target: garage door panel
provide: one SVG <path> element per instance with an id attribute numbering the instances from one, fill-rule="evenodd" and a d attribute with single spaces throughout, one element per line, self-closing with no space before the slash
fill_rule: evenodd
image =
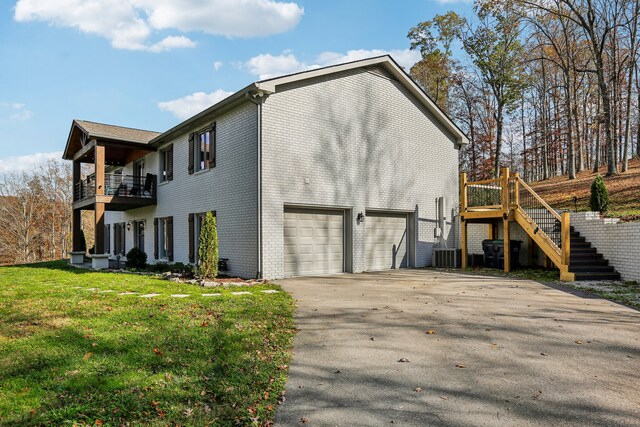
<path id="1" fill-rule="evenodd" d="M 368 212 L 366 217 L 365 226 L 365 258 L 367 270 L 380 270 L 404 267 L 408 267 L 407 249 L 407 214 L 372 213 Z"/>
<path id="2" fill-rule="evenodd" d="M 296 209 L 285 209 L 284 216 L 285 244 L 284 252 L 285 262 L 285 276 L 291 276 L 338 273 L 343 271 L 344 254 L 343 211 L 331 211 Z"/>

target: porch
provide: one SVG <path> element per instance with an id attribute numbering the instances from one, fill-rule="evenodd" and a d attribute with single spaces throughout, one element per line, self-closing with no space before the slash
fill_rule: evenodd
<path id="1" fill-rule="evenodd" d="M 76 120 L 74 119 L 63 157 L 73 162 L 73 243 L 72 260 L 79 260 L 82 252 L 81 212 L 86 209 L 94 212 L 95 237 L 92 264 L 93 268 L 108 268 L 108 255 L 104 253 L 105 231 L 104 217 L 105 211 L 123 211 L 157 204 L 157 176 L 149 173 L 145 174 L 125 175 L 115 170 L 142 158 L 151 152 L 155 152 L 156 148 L 147 144 L 160 133 Z M 82 164 L 94 164 L 94 171 L 86 176 L 82 176 Z"/>
<path id="2" fill-rule="evenodd" d="M 559 213 L 550 206 L 515 173 L 510 173 L 509 168 L 501 168 L 499 178 L 479 181 L 468 181 L 466 173 L 460 173 L 460 206 L 462 267 L 466 269 L 468 260 L 468 237 L 467 228 L 468 224 L 488 224 L 488 239 L 494 239 L 497 235 L 498 225 L 502 224 L 504 247 L 504 272 L 510 271 L 511 257 L 509 223 L 516 222 L 530 238 L 532 245 L 537 245 L 544 253 L 548 262 L 554 264 L 560 271 L 561 280 L 571 281 L 575 279 L 574 273 L 569 271 L 571 256 L 571 239 L 570 212 Z"/>

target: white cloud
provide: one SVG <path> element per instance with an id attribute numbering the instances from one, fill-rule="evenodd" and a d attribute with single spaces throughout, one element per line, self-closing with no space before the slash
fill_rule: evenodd
<path id="1" fill-rule="evenodd" d="M 230 37 L 255 37 L 285 32 L 292 29 L 298 24 L 304 13 L 303 8 L 292 2 L 286 2 L 270 0 L 133 0 L 137 3 L 144 5 L 148 15 L 148 22 L 154 29 L 177 29 L 184 32 L 197 31 Z"/>
<path id="2" fill-rule="evenodd" d="M 272 0 L 88 0 L 18 0 L 14 13 L 14 19 L 19 22 L 40 21 L 57 26 L 74 28 L 84 33 L 96 35 L 109 39 L 113 48 L 159 52 L 175 48 L 193 47 L 196 43 L 184 36 L 170 36 L 155 44 L 149 40 L 158 31 L 170 30 L 184 32 L 201 32 L 229 37 L 257 37 L 288 31 L 296 26 L 302 17 L 304 10 L 295 3 Z"/>
<path id="3" fill-rule="evenodd" d="M 326 51 L 321 53 L 310 63 L 300 61 L 293 53 L 286 51 L 279 55 L 263 54 L 253 57 L 241 65 L 244 68 L 262 80 L 282 75 L 353 61 L 388 54 L 392 56 L 402 67 L 408 69 L 420 59 L 420 53 L 409 49 L 386 50 L 376 49 L 369 50 L 363 49 L 351 50 L 344 53 Z"/>
<path id="4" fill-rule="evenodd" d="M 25 105 L 21 103 L 10 103 L 0 102 L 0 109 L 4 110 L 8 110 L 9 114 L 9 119 L 16 121 L 24 121 L 29 119 L 34 115 L 31 111 L 27 109 Z"/>
<path id="5" fill-rule="evenodd" d="M 233 93 L 219 89 L 210 93 L 201 92 L 197 92 L 187 96 L 169 101 L 159 102 L 158 107 L 162 110 L 170 112 L 180 119 L 184 120 L 202 111 L 227 97 Z"/>
<path id="6" fill-rule="evenodd" d="M 194 48 L 197 44 L 185 36 L 168 36 L 159 42 L 149 47 L 148 50 L 152 52 L 160 52 L 170 50 L 176 48 Z"/>
<path id="7" fill-rule="evenodd" d="M 221 69 L 223 65 L 223 62 L 221 61 L 215 61 L 213 64 L 213 69 L 217 71 Z"/>
<path id="8" fill-rule="evenodd" d="M 52 159 L 60 160 L 62 156 L 63 152 L 43 152 L 22 156 L 14 156 L 12 157 L 0 158 L 0 174 L 6 174 L 26 171 L 35 168 Z"/>

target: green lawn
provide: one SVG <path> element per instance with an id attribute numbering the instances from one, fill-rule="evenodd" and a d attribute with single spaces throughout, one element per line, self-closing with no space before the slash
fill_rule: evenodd
<path id="1" fill-rule="evenodd" d="M 294 302 L 286 292 L 267 294 L 259 290 L 281 288 L 271 285 L 219 290 L 166 281 L 152 277 L 71 269 L 61 262 L 0 268 L 0 425 L 184 425 L 269 425 L 285 383 L 294 332 L 293 316 Z M 162 294 L 154 298 L 118 294 L 125 291 Z M 221 292 L 223 296 L 203 297 L 202 292 Z M 248 291 L 252 295 L 231 295 L 231 291 Z M 172 298 L 170 294 L 191 294 L 186 298 Z"/>

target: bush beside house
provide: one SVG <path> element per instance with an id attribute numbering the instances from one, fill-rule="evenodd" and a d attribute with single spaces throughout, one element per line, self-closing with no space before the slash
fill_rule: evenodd
<path id="1" fill-rule="evenodd" d="M 218 264 L 219 260 L 218 247 L 218 241 L 216 219 L 212 212 L 207 212 L 204 220 L 200 234 L 200 238 L 198 250 L 198 259 L 197 272 L 200 277 L 204 279 L 212 279 L 216 277 L 218 273 Z"/>
<path id="2" fill-rule="evenodd" d="M 590 207 L 592 211 L 596 211 L 602 213 L 608 212 L 609 206 L 609 194 L 607 189 L 606 184 L 602 176 L 598 174 L 593 181 L 591 186 L 590 203 Z"/>

